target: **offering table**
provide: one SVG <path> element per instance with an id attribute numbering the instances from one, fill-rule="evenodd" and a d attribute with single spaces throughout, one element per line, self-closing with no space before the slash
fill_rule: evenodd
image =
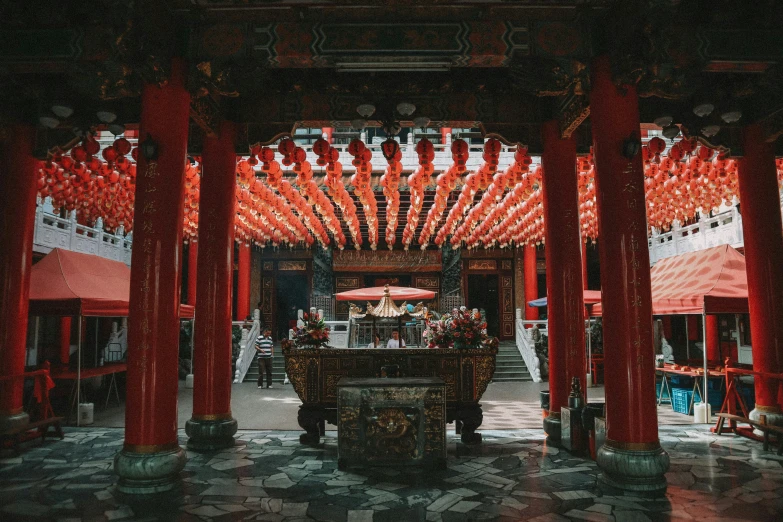
<path id="1" fill-rule="evenodd" d="M 481 425 L 483 418 L 480 400 L 494 374 L 498 348 L 455 349 L 363 349 L 297 348 L 289 341 L 283 341 L 282 350 L 285 360 L 286 371 L 295 390 L 302 402 L 298 415 L 299 425 L 307 432 L 299 437 L 302 444 L 315 445 L 319 443 L 324 421 L 337 426 L 338 381 L 345 377 L 369 378 L 381 377 L 383 368 L 396 366 L 400 377 L 436 377 L 444 380 L 446 401 L 446 421 L 456 423 L 456 430 L 464 444 L 477 444 L 481 442 L 481 435 L 475 431 Z"/>

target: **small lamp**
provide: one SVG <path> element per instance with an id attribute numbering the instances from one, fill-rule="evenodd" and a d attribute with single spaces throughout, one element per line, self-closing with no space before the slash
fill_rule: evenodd
<path id="1" fill-rule="evenodd" d="M 156 160 L 158 156 L 158 145 L 151 136 L 148 134 L 145 139 L 140 146 L 141 151 L 144 158 L 149 161 Z"/>
<path id="2" fill-rule="evenodd" d="M 629 137 L 624 140 L 622 146 L 622 152 L 623 156 L 629 160 L 633 159 L 641 150 L 641 144 L 638 137 L 632 133 Z"/>

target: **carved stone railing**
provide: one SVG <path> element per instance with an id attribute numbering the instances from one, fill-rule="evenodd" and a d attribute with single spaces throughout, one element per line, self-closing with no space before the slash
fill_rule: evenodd
<path id="1" fill-rule="evenodd" d="M 735 204 L 730 207 L 723 206 L 724 210 L 709 218 L 703 218 L 696 223 L 682 227 L 678 222 L 674 222 L 672 228 L 665 232 L 654 230 L 649 240 L 650 261 L 651 265 L 662 259 L 682 254 L 727 244 L 736 248 L 744 246 L 744 240 L 741 215 L 736 206 L 736 199 Z M 780 196 L 781 210 L 783 214 L 783 192 Z"/>
<path id="2" fill-rule="evenodd" d="M 297 394 L 302 401 L 298 416 L 298 423 L 307 432 L 300 437 L 300 443 L 313 445 L 319 443 L 324 421 L 337 425 L 337 384 L 342 377 L 380 377 L 384 368 L 394 367 L 402 377 L 439 377 L 446 383 L 447 422 L 456 421 L 457 430 L 465 444 L 478 444 L 482 436 L 476 432 L 483 419 L 480 400 L 494 374 L 498 348 L 466 349 L 350 349 L 316 348 L 296 349 L 290 341 L 284 341 L 282 351 L 285 358 L 286 371 Z"/>
<path id="3" fill-rule="evenodd" d="M 69 218 L 61 218 L 51 212 L 51 206 L 47 201 L 37 207 L 34 234 L 34 247 L 36 251 L 46 253 L 55 248 L 59 248 L 98 256 L 122 262 L 129 266 L 131 261 L 132 238 L 123 236 L 121 228 L 115 235 L 104 231 L 99 218 L 95 227 L 88 227 L 77 223 L 75 211 Z"/>
<path id="4" fill-rule="evenodd" d="M 534 382 L 542 382 L 540 363 L 535 351 L 535 343 L 532 338 L 530 329 L 526 329 L 525 325 L 532 324 L 541 324 L 546 325 L 547 321 L 526 321 L 517 317 L 516 322 L 516 344 L 520 354 L 523 358 L 529 372 Z"/>
<path id="5" fill-rule="evenodd" d="M 235 370 L 234 383 L 242 383 L 252 363 L 256 353 L 254 342 L 260 332 L 261 325 L 259 309 L 255 309 L 253 313 L 253 322 L 250 330 L 242 328 L 242 339 L 240 342 L 240 350 L 236 361 Z"/>

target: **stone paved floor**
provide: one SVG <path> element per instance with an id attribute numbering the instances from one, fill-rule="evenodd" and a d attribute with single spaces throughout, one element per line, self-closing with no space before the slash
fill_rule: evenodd
<path id="1" fill-rule="evenodd" d="M 602 490 L 597 481 L 598 470 L 594 462 L 545 445 L 541 429 L 495 431 L 483 430 L 484 444 L 470 451 L 450 432 L 448 469 L 433 472 L 393 467 L 355 468 L 347 472 L 336 470 L 336 440 L 330 431 L 319 449 L 298 445 L 298 432 L 272 431 L 240 431 L 235 448 L 208 454 L 188 453 L 182 492 L 123 504 L 115 489 L 111 460 L 122 444 L 122 429 L 68 428 L 65 440 L 30 446 L 20 457 L 0 458 L 0 521 L 32 520 L 95 521 L 114 520 L 245 520 L 290 521 L 304 520 L 365 521 L 405 521 L 522 520 L 545 521 L 575 520 L 604 521 L 689 520 L 783 520 L 783 458 L 762 450 L 761 444 L 727 435 L 715 437 L 702 426 L 663 426 L 660 430 L 662 444 L 671 455 L 667 495 L 653 500 Z"/>

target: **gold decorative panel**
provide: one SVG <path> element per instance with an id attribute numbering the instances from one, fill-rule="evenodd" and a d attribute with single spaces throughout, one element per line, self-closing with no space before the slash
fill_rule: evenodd
<path id="1" fill-rule="evenodd" d="M 283 271 L 303 271 L 307 270 L 306 261 L 278 261 L 278 270 Z"/>
<path id="2" fill-rule="evenodd" d="M 468 262 L 468 270 L 497 270 L 497 260 L 475 259 L 470 259 Z"/>
<path id="3" fill-rule="evenodd" d="M 352 289 L 359 288 L 359 277 L 336 277 L 336 286 L 338 290 L 347 289 Z"/>
<path id="4" fill-rule="evenodd" d="M 415 277 L 414 285 L 416 288 L 429 289 L 439 289 L 439 277 Z"/>
<path id="5" fill-rule="evenodd" d="M 512 270 L 512 261 L 510 260 L 502 260 L 501 262 L 501 266 L 502 270 Z"/>

